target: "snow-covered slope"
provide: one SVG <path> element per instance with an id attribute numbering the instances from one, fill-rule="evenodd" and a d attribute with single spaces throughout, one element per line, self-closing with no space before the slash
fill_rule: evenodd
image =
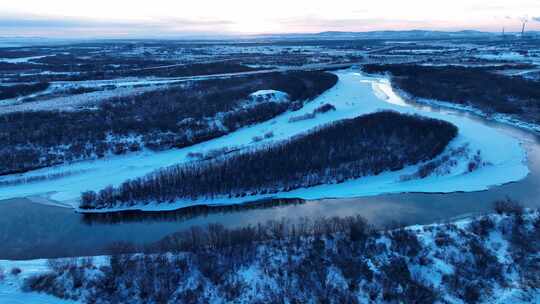
<path id="1" fill-rule="evenodd" d="M 404 192 L 444 192 L 485 190 L 492 186 L 519 180 L 525 177 L 529 172 L 525 163 L 526 154 L 519 141 L 492 128 L 464 117 L 427 112 L 408 106 L 393 91 L 388 80 L 380 77 L 369 77 L 351 70 L 336 72 L 340 80 L 335 86 L 296 112 L 289 112 L 269 121 L 241 129 L 229 135 L 186 148 L 155 153 L 149 151 L 93 161 L 88 161 L 39 170 L 20 175 L 2 177 L 0 181 L 44 175 L 53 175 L 57 178 L 31 183 L 0 187 L 0 199 L 19 197 L 45 197 L 70 206 L 76 206 L 81 192 L 88 190 L 99 190 L 109 185 L 117 186 L 128 179 L 142 176 L 162 167 L 194 161 L 189 155 L 195 153 L 206 153 L 227 147 L 246 148 L 253 148 L 300 134 L 327 123 L 382 110 L 394 110 L 404 113 L 425 115 L 433 118 L 446 120 L 459 127 L 459 135 L 449 146 L 445 153 L 467 146 L 471 154 L 460 159 L 458 163 L 447 170 L 446 174 L 430 176 L 424 179 L 415 179 L 403 181 L 403 176 L 412 174 L 418 170 L 418 166 L 412 166 L 396 172 L 388 172 L 375 176 L 350 181 L 340 184 L 326 185 L 284 193 L 275 194 L 271 197 L 295 197 L 309 199 L 336 197 L 352 197 Z M 264 196 L 224 199 L 189 201 L 179 201 L 172 204 L 160 205 L 151 204 L 133 207 L 130 209 L 157 210 L 175 209 L 196 204 L 228 204 L 265 198 Z M 292 117 L 312 112 L 323 104 L 332 104 L 337 110 L 318 115 L 313 119 L 291 122 Z M 475 151 L 480 151 L 482 161 L 486 164 L 470 174 L 466 169 Z M 273 132 L 273 138 L 264 138 L 264 134 Z M 262 141 L 253 141 L 255 137 L 263 137 Z M 66 173 L 65 177 L 58 177 L 60 173 Z"/>
<path id="2" fill-rule="evenodd" d="M 188 301 L 192 303 L 268 303 L 277 298 L 286 302 L 369 303 L 535 303 L 540 300 L 540 280 L 538 259 L 540 219 L 538 211 L 523 211 L 519 208 L 496 214 L 462 219 L 454 222 L 383 231 L 371 231 L 362 220 L 350 218 L 334 226 L 337 220 L 327 219 L 322 226 L 313 222 L 298 223 L 276 222 L 282 230 L 273 230 L 270 224 L 259 229 L 270 229 L 264 240 L 237 244 L 238 248 L 229 251 L 227 246 L 207 246 L 207 250 L 187 251 L 176 253 L 126 256 L 113 261 L 106 257 L 99 257 L 90 261 L 82 259 L 53 261 L 51 265 L 59 265 L 48 270 L 44 260 L 20 262 L 14 261 L 0 261 L 0 266 L 6 269 L 19 268 L 23 271 L 16 279 L 10 273 L 5 281 L 0 281 L 0 303 L 67 303 L 44 295 L 20 292 L 24 277 L 34 276 L 34 289 L 85 302 L 93 300 L 136 303 L 162 302 L 173 303 Z M 219 244 L 219 232 L 209 243 Z"/>
<path id="3" fill-rule="evenodd" d="M 46 260 L 40 259 L 41 260 L 17 261 L 0 261 L 0 303 L 11 304 L 67 304 L 76 303 L 78 302 L 63 300 L 46 294 L 38 293 L 27 293 L 20 291 L 24 280 L 30 276 L 40 273 L 46 272 L 48 268 Z M 21 270 L 20 274 L 15 275 L 11 273 L 13 269 L 19 269 Z"/>
<path id="4" fill-rule="evenodd" d="M 250 100 L 258 102 L 265 101 L 280 102 L 289 100 L 289 95 L 286 93 L 281 91 L 273 90 L 260 90 L 250 94 Z"/>

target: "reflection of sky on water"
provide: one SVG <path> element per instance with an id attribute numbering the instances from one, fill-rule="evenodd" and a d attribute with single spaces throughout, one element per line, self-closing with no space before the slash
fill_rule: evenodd
<path id="1" fill-rule="evenodd" d="M 494 201 L 508 197 L 519 201 L 527 207 L 540 207 L 540 137 L 524 131 L 495 122 L 487 121 L 466 113 L 457 113 L 482 122 L 521 139 L 528 153 L 528 160 L 531 171 L 528 177 L 521 181 L 493 188 L 488 191 L 468 193 L 436 194 L 423 194 L 417 193 L 382 195 L 373 197 L 349 199 L 331 199 L 307 202 L 303 204 L 220 213 L 205 213 L 194 216 L 169 215 L 161 218 L 155 215 L 125 218 L 123 222 L 113 224 L 105 222 L 88 224 L 81 216 L 68 209 L 32 203 L 26 200 L 15 200 L 0 202 L 0 258 L 24 258 L 79 255 L 94 255 L 104 253 L 104 249 L 113 241 L 127 241 L 141 243 L 153 242 L 173 233 L 195 225 L 205 225 L 209 223 L 220 223 L 228 227 L 236 227 L 284 218 L 293 220 L 302 217 L 316 218 L 322 217 L 363 215 L 372 225 L 380 227 L 394 222 L 408 224 L 425 224 L 440 220 L 446 220 L 465 215 L 490 211 Z M 443 110 L 422 106 L 422 110 L 453 114 L 457 112 L 450 110 Z"/>

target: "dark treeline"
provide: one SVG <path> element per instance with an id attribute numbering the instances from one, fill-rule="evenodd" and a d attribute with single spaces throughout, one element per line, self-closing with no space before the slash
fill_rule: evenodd
<path id="1" fill-rule="evenodd" d="M 44 74 L 22 75 L 12 74 L 5 77 L 11 82 L 28 82 L 37 80 L 42 82 L 59 81 L 70 81 L 103 80 L 125 77 L 179 77 L 230 73 L 245 72 L 258 70 L 236 62 L 220 62 L 189 64 L 179 65 L 175 62 L 169 61 L 144 60 L 140 58 L 126 59 L 128 58 L 114 58 L 82 60 L 75 57 L 69 56 L 66 58 L 59 59 L 54 56 L 44 58 L 37 60 L 42 64 L 26 63 L 19 63 L 15 64 L 7 63 L 0 63 L 0 71 L 7 72 L 12 72 L 24 70 L 33 71 L 40 70 L 58 72 L 66 72 L 66 74 Z"/>
<path id="2" fill-rule="evenodd" d="M 458 225 L 451 223 L 421 227 L 373 230 L 362 217 L 301 219 L 296 222 L 277 220 L 255 226 L 227 229 L 220 225 L 212 224 L 172 235 L 148 247 L 146 253 L 132 254 L 135 246 L 121 242 L 110 248 L 111 256 L 104 262 L 96 263 L 90 258 L 49 260 L 49 271 L 25 279 L 24 290 L 50 294 L 60 298 L 78 300 L 87 303 L 360 303 L 365 300 L 371 303 L 438 303 L 442 302 L 489 303 L 503 292 L 525 299 L 533 299 L 540 287 L 540 274 L 537 253 L 540 248 L 540 218 L 537 211 L 525 211 L 520 207 L 504 203 L 496 207 L 501 215 L 488 215 L 471 219 L 470 223 Z M 494 248 L 493 243 L 502 244 Z"/>
<path id="3" fill-rule="evenodd" d="M 75 111 L 44 111 L 11 113 L 0 116 L 0 175 L 24 171 L 69 161 L 102 157 L 110 153 L 119 154 L 139 150 L 144 147 L 152 149 L 167 149 L 175 147 L 184 147 L 226 134 L 244 126 L 270 119 L 286 111 L 301 108 L 306 101 L 314 98 L 337 83 L 337 75 L 321 72 L 296 72 L 292 73 L 276 73 L 192 82 L 189 86 L 178 86 L 134 96 L 114 98 L 101 103 L 94 109 Z M 249 95 L 255 91 L 269 88 L 284 91 L 292 98 L 289 102 L 263 102 L 247 107 L 243 106 Z"/>
<path id="4" fill-rule="evenodd" d="M 513 77 L 497 74 L 497 68 L 490 67 L 428 66 L 399 64 L 395 65 L 363 65 L 363 70 L 369 73 L 383 73 L 388 72 L 392 74 L 392 81 L 400 88 L 416 97 L 439 100 L 477 107 L 487 112 L 495 112 L 511 114 L 516 114 L 527 121 L 540 122 L 540 82 L 519 77 Z"/>
<path id="5" fill-rule="evenodd" d="M 130 205 L 148 202 L 170 202 L 180 199 L 212 198 L 216 196 L 243 197 L 247 195 L 266 194 L 329 183 L 340 183 L 347 180 L 380 173 L 387 170 L 399 170 L 405 166 L 429 160 L 440 154 L 457 133 L 457 128 L 448 122 L 414 116 L 402 115 L 395 112 L 380 112 L 337 122 L 279 144 L 225 158 L 189 165 L 182 165 L 160 170 L 148 176 L 126 182 L 116 189 L 109 187 L 97 193 L 87 192 L 83 194 L 81 208 L 87 209 L 112 207 L 120 205 Z"/>
<path id="6" fill-rule="evenodd" d="M 258 70 L 258 69 L 253 68 L 233 62 L 215 62 L 211 63 L 189 64 L 164 68 L 149 68 L 141 70 L 136 70 L 132 71 L 128 70 L 119 72 L 122 76 L 132 76 L 139 77 L 144 76 L 167 77 L 179 77 L 186 76 L 207 75 L 216 74 L 233 73 L 253 71 Z"/>
<path id="7" fill-rule="evenodd" d="M 46 90 L 50 85 L 49 83 L 45 82 L 39 82 L 41 83 L 29 84 L 21 84 L 5 86 L 0 86 L 0 100 L 13 98 L 27 95 Z"/>

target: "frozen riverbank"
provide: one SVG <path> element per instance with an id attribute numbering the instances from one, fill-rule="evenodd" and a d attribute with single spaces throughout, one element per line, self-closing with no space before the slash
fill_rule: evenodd
<path id="1" fill-rule="evenodd" d="M 109 185 L 117 186 L 127 179 L 142 176 L 162 167 L 193 161 L 189 156 L 195 153 L 206 153 L 227 147 L 242 149 L 251 148 L 298 135 L 323 124 L 382 110 L 394 110 L 402 113 L 417 114 L 448 121 L 459 127 L 459 135 L 443 154 L 466 145 L 471 152 L 470 155 L 461 157 L 456 165 L 452 166 L 442 174 L 433 175 L 423 179 L 411 179 L 403 180 L 403 176 L 411 175 L 418 170 L 418 166 L 412 166 L 396 172 L 387 172 L 376 176 L 368 177 L 339 184 L 327 185 L 264 196 L 257 196 L 234 199 L 223 199 L 192 201 L 181 201 L 164 205 L 149 204 L 129 208 L 147 210 L 170 210 L 198 204 L 232 204 L 272 197 L 295 197 L 307 199 L 334 198 L 342 198 L 375 195 L 386 193 L 417 192 L 446 192 L 486 190 L 490 187 L 520 180 L 527 176 L 526 155 L 518 140 L 495 129 L 464 117 L 428 112 L 408 106 L 394 91 L 386 79 L 379 77 L 369 77 L 350 70 L 336 72 L 340 79 L 337 85 L 307 105 L 299 111 L 286 113 L 270 121 L 242 129 L 226 136 L 183 149 L 166 151 L 157 153 L 145 151 L 140 153 L 43 169 L 20 175 L 0 178 L 0 182 L 24 178 L 30 179 L 36 176 L 53 176 L 53 179 L 0 187 L 0 199 L 19 197 L 44 197 L 67 205 L 76 206 L 81 192 L 88 190 L 99 190 Z M 318 107 L 326 103 L 334 105 L 336 111 L 321 114 L 312 119 L 290 122 L 292 117 L 312 112 Z M 471 157 L 479 151 L 485 165 L 470 173 L 467 167 Z M 253 140 L 271 131 L 274 137 L 258 141 Z"/>
<path id="2" fill-rule="evenodd" d="M 181 242 L 164 242 L 164 252 L 107 257 L 19 261 L 0 260 L 4 276 L 0 281 L 0 303 L 72 303 L 45 294 L 76 300 L 80 303 L 107 301 L 142 303 L 163 301 L 172 302 L 195 298 L 208 303 L 235 303 L 270 302 L 275 298 L 294 299 L 304 302 L 321 297 L 321 289 L 332 289 L 326 297 L 332 302 L 343 302 L 344 298 L 370 299 L 374 302 L 388 302 L 392 299 L 406 299 L 408 303 L 421 299 L 428 304 L 443 301 L 454 303 L 468 302 L 483 303 L 537 303 L 540 298 L 538 291 L 537 251 L 540 244 L 538 234 L 540 223 L 538 211 L 522 209 L 510 202 L 497 204 L 497 213 L 426 225 L 418 225 L 388 230 L 372 230 L 362 218 L 322 219 L 296 224 L 284 221 L 279 234 L 269 233 L 273 226 L 269 224 L 240 230 L 207 230 L 203 228 L 192 233 L 198 237 L 191 242 L 191 234 Z M 252 236 L 252 240 L 230 238 L 220 246 L 220 240 L 241 233 Z M 353 281 L 355 288 L 350 288 Z"/>

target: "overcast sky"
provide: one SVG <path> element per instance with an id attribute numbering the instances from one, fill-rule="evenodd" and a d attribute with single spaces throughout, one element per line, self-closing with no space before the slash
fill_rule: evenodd
<path id="1" fill-rule="evenodd" d="M 144 1 L 122 0 L 0 0 L 0 36 L 98 37 L 148 36 L 174 36 L 196 34 L 244 34 L 339 31 L 401 30 L 414 29 L 455 30 L 471 29 L 489 31 L 501 31 L 504 26 L 508 32 L 521 30 L 521 19 L 528 18 L 528 29 L 540 31 L 540 0 L 345 0 L 253 0 L 249 1 L 231 0 L 222 1 L 216 0 L 150 0 Z"/>

